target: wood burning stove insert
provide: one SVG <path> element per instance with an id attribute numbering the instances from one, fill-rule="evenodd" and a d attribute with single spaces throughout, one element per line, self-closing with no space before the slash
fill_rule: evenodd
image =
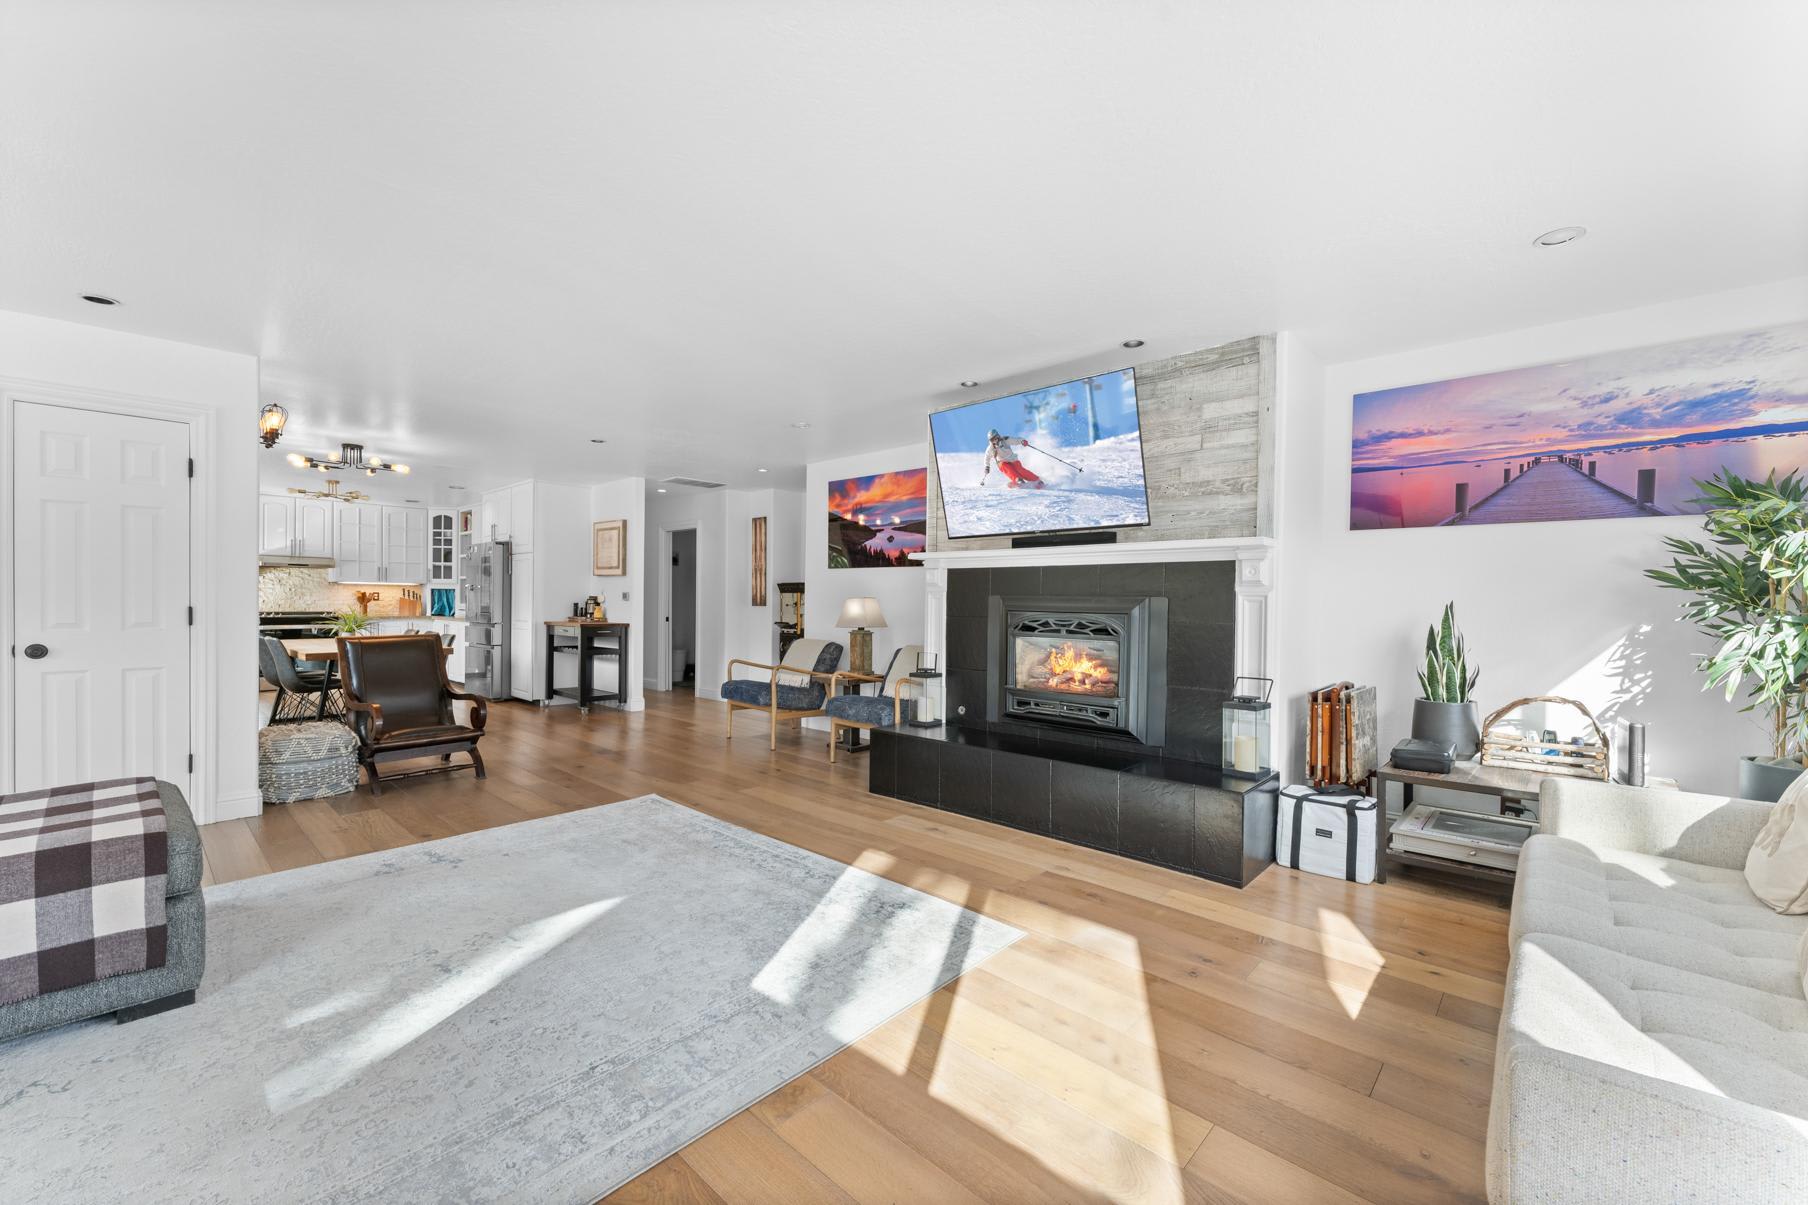
<path id="1" fill-rule="evenodd" d="M 1013 598 L 994 596 L 990 601 L 988 718 L 992 721 L 1020 722 L 1127 736 L 1148 745 L 1162 745 L 1165 731 L 1167 601 L 1166 597 Z"/>

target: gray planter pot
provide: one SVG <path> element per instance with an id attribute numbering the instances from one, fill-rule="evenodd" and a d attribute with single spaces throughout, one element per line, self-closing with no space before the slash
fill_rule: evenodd
<path id="1" fill-rule="evenodd" d="M 1480 737 L 1479 711 L 1475 702 L 1455 703 L 1436 702 L 1420 698 L 1414 701 L 1412 738 L 1453 745 L 1455 757 L 1460 760 L 1472 757 L 1479 751 Z"/>
<path id="2" fill-rule="evenodd" d="M 1740 797 L 1759 801 L 1776 802 L 1793 781 L 1804 772 L 1800 762 L 1766 757 L 1745 756 L 1740 759 L 1738 793 Z"/>

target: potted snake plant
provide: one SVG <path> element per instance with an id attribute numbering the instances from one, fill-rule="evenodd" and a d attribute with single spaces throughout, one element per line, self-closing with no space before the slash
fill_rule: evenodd
<path id="1" fill-rule="evenodd" d="M 1439 622 L 1428 628 L 1424 660 L 1417 673 L 1422 695 L 1414 702 L 1412 737 L 1450 746 L 1458 760 L 1475 756 L 1480 744 L 1480 719 L 1472 694 L 1480 670 L 1468 664 L 1464 640 L 1456 625 L 1453 603 L 1447 603 Z"/>

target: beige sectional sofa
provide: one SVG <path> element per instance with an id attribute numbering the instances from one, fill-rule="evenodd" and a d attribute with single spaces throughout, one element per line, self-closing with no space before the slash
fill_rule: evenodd
<path id="1" fill-rule="evenodd" d="M 1747 851 L 1773 805 L 1746 800 L 1555 779 L 1541 793 L 1541 831 L 1524 845 L 1510 919 L 1512 954 L 1497 1053 L 1487 1152 L 1489 1200 L 1497 1205 L 1537 1202 L 1808 1202 L 1808 1003 L 1796 960 L 1808 917 L 1776 915 L 1753 895 L 1742 874 Z"/>

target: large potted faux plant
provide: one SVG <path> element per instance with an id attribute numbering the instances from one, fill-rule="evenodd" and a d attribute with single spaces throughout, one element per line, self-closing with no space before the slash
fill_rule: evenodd
<path id="1" fill-rule="evenodd" d="M 1423 665 L 1418 672 L 1422 696 L 1414 701 L 1412 737 L 1450 745 L 1457 759 L 1472 757 L 1480 747 L 1479 711 L 1471 696 L 1480 671 L 1468 666 L 1464 641 L 1454 622 L 1454 603 L 1447 603 L 1439 623 L 1429 627 Z"/>
<path id="2" fill-rule="evenodd" d="M 1724 469 L 1714 479 L 1698 483 L 1708 543 L 1671 537 L 1663 541 L 1673 557 L 1670 567 L 1645 571 L 1659 585 L 1696 595 L 1682 607 L 1684 615 L 1717 643 L 1714 651 L 1698 659 L 1708 687 L 1722 687 L 1730 703 L 1744 686 L 1747 702 L 1741 710 L 1767 713 L 1772 747 L 1769 756 L 1742 756 L 1739 773 L 1740 796 L 1774 801 L 1802 771 L 1808 716 L 1803 695 L 1808 688 L 1808 563 L 1808 488 L 1793 472 L 1779 480 L 1774 471 L 1763 481 L 1746 479 Z"/>

